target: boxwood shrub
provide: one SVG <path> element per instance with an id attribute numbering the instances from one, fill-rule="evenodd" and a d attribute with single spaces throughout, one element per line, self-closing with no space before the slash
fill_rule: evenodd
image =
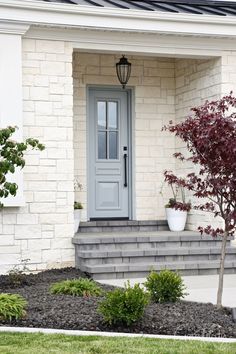
<path id="1" fill-rule="evenodd" d="M 153 271 L 148 275 L 147 280 L 144 284 L 146 288 L 149 292 L 153 301 L 157 303 L 174 302 L 184 297 L 187 293 L 185 292 L 186 288 L 182 279 L 180 275 L 176 272 L 168 270 L 163 270 L 158 273 Z"/>
<path id="2" fill-rule="evenodd" d="M 135 284 L 134 287 L 131 287 L 129 281 L 123 290 L 119 288 L 107 293 L 104 300 L 100 304 L 98 311 L 103 315 L 104 321 L 111 325 L 123 324 L 129 326 L 135 322 L 142 318 L 145 308 L 149 301 L 149 296 L 140 286 L 140 284 Z"/>

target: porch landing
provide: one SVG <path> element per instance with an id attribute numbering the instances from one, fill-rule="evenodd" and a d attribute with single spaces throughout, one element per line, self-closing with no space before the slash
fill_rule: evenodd
<path id="1" fill-rule="evenodd" d="M 157 270 L 166 269 L 177 270 L 183 275 L 208 275 L 217 274 L 219 270 L 221 243 L 221 239 L 217 238 L 213 239 L 209 236 L 201 236 L 198 232 L 189 231 L 179 232 L 181 233 L 166 231 L 132 231 L 126 232 L 112 231 L 114 232 L 79 233 L 75 234 L 73 241 L 76 252 L 76 267 L 89 274 L 95 279 L 108 279 L 139 278 L 146 277 L 150 270 Z M 232 246 L 230 240 L 228 240 L 225 267 L 225 273 L 231 274 L 236 273 L 236 247 Z"/>

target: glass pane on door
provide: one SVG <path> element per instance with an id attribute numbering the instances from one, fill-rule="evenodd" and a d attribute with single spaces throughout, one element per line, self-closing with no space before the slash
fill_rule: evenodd
<path id="1" fill-rule="evenodd" d="M 98 159 L 106 159 L 107 157 L 107 132 L 103 131 L 99 131 L 98 134 Z"/>
<path id="2" fill-rule="evenodd" d="M 106 129 L 106 102 L 102 101 L 99 101 L 97 104 L 98 123 L 98 128 L 101 129 Z"/>
<path id="3" fill-rule="evenodd" d="M 118 108 L 118 101 L 98 101 L 97 104 L 97 158 L 105 160 L 113 159 L 119 159 L 119 145 Z"/>
<path id="4" fill-rule="evenodd" d="M 109 159 L 118 159 L 118 132 L 114 131 L 110 131 L 109 134 Z"/>
<path id="5" fill-rule="evenodd" d="M 117 102 L 108 102 L 108 128 L 111 129 L 118 129 L 117 108 Z"/>

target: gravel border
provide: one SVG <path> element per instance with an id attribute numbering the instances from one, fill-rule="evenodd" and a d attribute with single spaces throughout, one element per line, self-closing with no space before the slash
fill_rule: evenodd
<path id="1" fill-rule="evenodd" d="M 49 291 L 50 284 L 56 281 L 81 277 L 85 277 L 85 274 L 73 268 L 66 268 L 64 269 L 47 271 L 33 275 L 27 275 L 22 285 L 13 287 L 9 281 L 9 276 L 0 276 L 0 292 L 9 293 L 16 293 L 24 297 L 28 301 L 27 314 L 23 319 L 8 321 L 0 320 L 0 327 L 23 328 L 47 328 L 63 330 L 81 331 L 111 333 L 115 332 L 124 333 L 164 335 L 165 336 L 180 336 L 199 337 L 236 338 L 236 323 L 234 323 L 231 309 L 227 308 L 223 308 L 219 311 L 213 304 L 184 301 L 174 303 L 156 304 L 152 302 L 147 306 L 143 318 L 129 327 L 122 325 L 114 326 L 110 326 L 104 322 L 101 314 L 96 311 L 103 297 L 72 297 L 68 295 L 52 295 Z M 99 284 L 104 291 L 110 291 L 115 287 Z"/>

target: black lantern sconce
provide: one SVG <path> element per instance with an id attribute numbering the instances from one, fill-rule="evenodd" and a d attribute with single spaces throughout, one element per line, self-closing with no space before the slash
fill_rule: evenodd
<path id="1" fill-rule="evenodd" d="M 120 59 L 118 63 L 116 63 L 116 68 L 117 76 L 119 80 L 122 85 L 122 87 L 124 90 L 126 86 L 130 77 L 131 71 L 131 63 L 128 62 L 127 58 L 123 55 Z"/>

